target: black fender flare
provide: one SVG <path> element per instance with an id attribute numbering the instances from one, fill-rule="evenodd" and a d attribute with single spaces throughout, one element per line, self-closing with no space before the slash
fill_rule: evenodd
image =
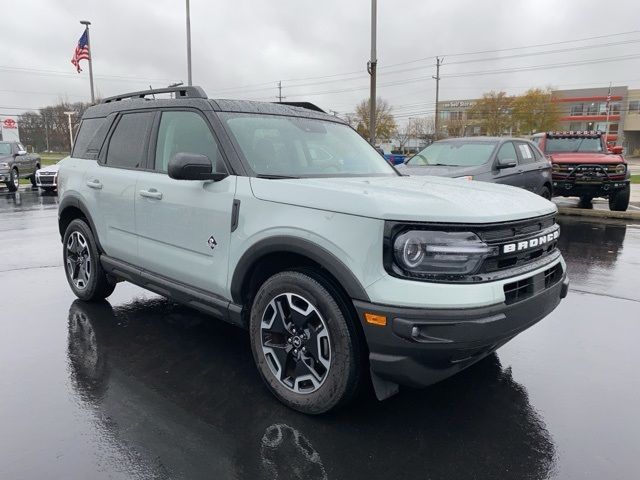
<path id="1" fill-rule="evenodd" d="M 369 301 L 369 297 L 361 283 L 345 264 L 328 250 L 308 240 L 291 236 L 275 236 L 258 241 L 248 249 L 242 256 L 236 265 L 232 277 L 230 290 L 233 301 L 242 304 L 242 286 L 253 265 L 264 256 L 274 253 L 294 253 L 306 257 L 320 265 L 330 273 L 340 284 L 344 288 L 351 299 Z"/>
<path id="2" fill-rule="evenodd" d="M 104 253 L 104 251 L 100 243 L 95 225 L 87 207 L 79 196 L 75 194 L 65 194 L 65 196 L 60 203 L 58 209 L 58 223 L 61 239 L 63 239 L 65 233 L 62 229 L 61 219 L 64 211 L 71 207 L 80 210 L 88 221 L 99 251 Z"/>

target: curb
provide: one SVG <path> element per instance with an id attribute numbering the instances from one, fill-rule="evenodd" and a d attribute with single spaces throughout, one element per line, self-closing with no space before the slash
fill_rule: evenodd
<path id="1" fill-rule="evenodd" d="M 621 212 L 605 210 L 585 209 L 570 207 L 558 207 L 558 212 L 560 215 L 573 216 L 579 216 L 597 218 L 607 218 L 640 221 L 640 211 L 631 211 Z"/>

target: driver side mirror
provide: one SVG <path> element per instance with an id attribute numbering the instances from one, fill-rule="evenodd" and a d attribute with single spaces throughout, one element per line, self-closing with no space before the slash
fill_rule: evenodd
<path id="1" fill-rule="evenodd" d="M 227 177 L 228 173 L 223 173 L 213 172 L 212 163 L 210 159 L 205 155 L 189 153 L 178 153 L 169 161 L 168 168 L 168 174 L 170 178 L 181 180 L 206 180 L 219 181 Z"/>
<path id="2" fill-rule="evenodd" d="M 496 163 L 496 168 L 499 170 L 505 169 L 512 168 L 516 167 L 517 163 L 516 160 L 512 159 L 498 159 Z"/>

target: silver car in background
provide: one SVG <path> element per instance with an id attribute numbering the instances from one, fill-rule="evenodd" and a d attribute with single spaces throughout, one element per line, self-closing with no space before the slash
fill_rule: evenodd
<path id="1" fill-rule="evenodd" d="M 59 167 L 57 163 L 52 165 L 47 166 L 36 171 L 35 178 L 37 187 L 45 191 L 53 191 L 57 189 L 57 185 L 58 173 Z"/>

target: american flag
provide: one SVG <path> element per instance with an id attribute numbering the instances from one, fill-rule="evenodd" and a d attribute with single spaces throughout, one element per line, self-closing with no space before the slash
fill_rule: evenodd
<path id="1" fill-rule="evenodd" d="M 77 68 L 77 72 L 80 73 L 82 70 L 80 66 L 80 60 L 89 60 L 90 58 L 87 36 L 87 32 L 86 29 L 80 38 L 76 47 L 73 58 L 71 59 L 71 63 Z"/>

